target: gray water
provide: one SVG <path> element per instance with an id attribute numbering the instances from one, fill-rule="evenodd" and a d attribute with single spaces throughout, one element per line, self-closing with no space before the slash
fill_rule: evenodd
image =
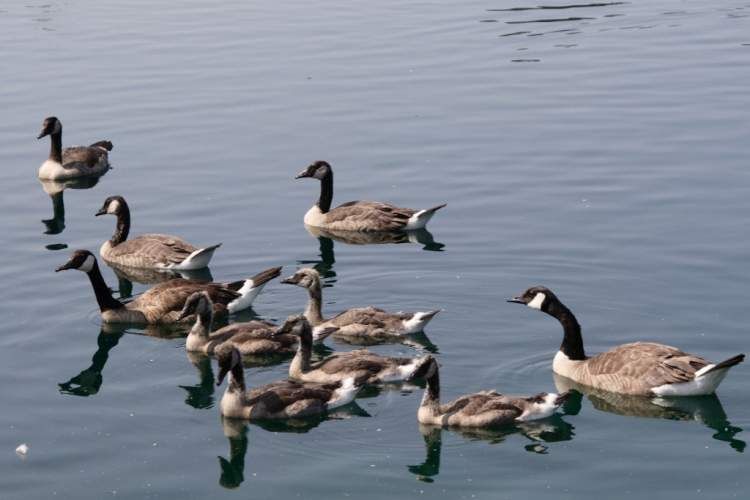
<path id="1" fill-rule="evenodd" d="M 131 205 L 134 233 L 166 231 L 198 244 L 223 243 L 209 269 L 216 280 L 236 280 L 281 264 L 286 276 L 302 265 L 316 265 L 326 275 L 325 308 L 330 314 L 354 306 L 374 305 L 395 310 L 444 309 L 415 344 L 373 346 L 378 354 L 413 355 L 433 350 L 441 363 L 444 398 L 491 387 L 511 394 L 556 390 L 550 363 L 562 337 L 559 325 L 547 316 L 503 302 L 534 284 L 548 285 L 577 314 L 589 353 L 641 338 L 674 345 L 716 361 L 747 350 L 749 121 L 750 2 L 657 0 L 579 5 L 550 0 L 543 9 L 528 0 L 255 2 L 64 2 L 0 2 L 2 234 L 0 368 L 0 498 L 15 498 L 347 498 L 745 498 L 749 486 L 746 446 L 750 415 L 747 363 L 732 370 L 715 398 L 685 401 L 672 408 L 585 394 L 550 421 L 480 436 L 446 430 L 421 433 L 415 417 L 422 389 L 408 386 L 370 392 L 348 411 L 301 428 L 223 425 L 216 404 L 224 388 L 213 389 L 210 364 L 187 359 L 182 335 L 155 337 L 151 330 L 102 331 L 92 291 L 81 273 L 52 273 L 76 247 L 94 250 L 112 234 L 114 219 L 93 216 L 107 195 L 123 194 Z M 317 183 L 292 177 L 316 159 L 327 159 L 336 171 L 336 202 L 372 198 L 418 208 L 448 202 L 430 224 L 434 244 L 354 245 L 311 237 L 301 219 L 318 195 Z M 89 189 L 66 189 L 56 206 L 35 177 L 50 145 L 35 139 L 44 117 L 55 114 L 64 124 L 64 144 L 113 140 L 112 170 Z M 238 319 L 256 316 L 277 320 L 303 309 L 304 291 L 275 282 Z M 248 384 L 260 384 L 285 376 L 285 363 L 247 369 Z M 126 296 L 130 290 L 105 266 L 107 283 Z M 22 442 L 31 448 L 24 460 L 12 451 Z M 328 340 L 331 351 L 351 348 Z M 134 283 L 132 294 L 148 287 Z"/>

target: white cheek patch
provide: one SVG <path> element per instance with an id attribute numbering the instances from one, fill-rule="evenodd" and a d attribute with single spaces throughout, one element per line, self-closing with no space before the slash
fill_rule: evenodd
<path id="1" fill-rule="evenodd" d="M 107 212 L 105 213 L 111 214 L 115 214 L 119 211 L 120 207 L 120 203 L 118 200 L 114 200 L 108 205 Z"/>
<path id="2" fill-rule="evenodd" d="M 90 255 L 89 255 L 83 263 L 78 268 L 78 270 L 88 273 L 92 270 L 96 261 L 94 257 Z"/>
<path id="3" fill-rule="evenodd" d="M 540 310 L 541 310 L 543 304 L 547 296 L 543 293 L 539 292 L 534 298 L 534 299 L 527 304 L 527 306 L 533 309 Z"/>

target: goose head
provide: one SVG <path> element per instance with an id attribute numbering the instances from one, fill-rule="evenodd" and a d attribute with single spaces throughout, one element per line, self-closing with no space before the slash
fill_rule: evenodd
<path id="1" fill-rule="evenodd" d="M 104 202 L 102 206 L 99 210 L 95 215 L 98 216 L 108 214 L 119 215 L 123 212 L 128 209 L 125 199 L 121 196 L 109 196 Z"/>
<path id="2" fill-rule="evenodd" d="M 559 300 L 552 291 L 545 287 L 541 286 L 536 286 L 528 289 L 521 295 L 508 300 L 506 302 L 522 304 L 533 309 L 539 310 L 549 314 L 556 304 L 560 304 Z"/>
<path id="3" fill-rule="evenodd" d="M 295 179 L 306 178 L 310 177 L 315 179 L 322 180 L 332 174 L 332 170 L 330 165 L 328 162 L 320 160 L 315 162 L 310 165 L 305 169 L 295 176 Z"/>
<path id="4" fill-rule="evenodd" d="M 88 273 L 96 266 L 96 258 L 89 250 L 75 250 L 68 261 L 54 271 L 58 272 L 70 269 L 74 269 Z"/>
<path id="5" fill-rule="evenodd" d="M 216 386 L 220 386 L 228 372 L 232 372 L 233 374 L 238 370 L 242 372 L 243 368 L 241 355 L 238 349 L 232 345 L 225 344 L 218 349 L 216 353 L 219 369 Z"/>
<path id="6" fill-rule="evenodd" d="M 204 291 L 200 291 L 192 294 L 186 300 L 178 317 L 178 322 L 194 314 L 199 317 L 203 317 L 212 314 L 213 310 L 213 303 L 208 293 Z"/>
<path id="7" fill-rule="evenodd" d="M 320 289 L 321 287 L 320 276 L 318 272 L 311 268 L 304 268 L 299 270 L 293 275 L 282 280 L 281 283 L 288 284 L 292 284 L 309 290 Z"/>
<path id="8" fill-rule="evenodd" d="M 37 138 L 40 139 L 48 135 L 60 134 L 62 131 L 62 126 L 60 121 L 56 117 L 52 116 L 45 118 L 43 123 L 41 131 Z"/>

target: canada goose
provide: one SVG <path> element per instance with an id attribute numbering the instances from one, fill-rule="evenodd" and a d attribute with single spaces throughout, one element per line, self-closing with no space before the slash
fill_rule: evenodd
<path id="1" fill-rule="evenodd" d="M 351 377 L 338 382 L 325 384 L 307 383 L 285 380 L 275 382 L 249 390 L 245 387 L 244 372 L 239 350 L 235 346 L 224 345 L 216 353 L 220 370 L 217 383 L 219 386 L 228 372 L 229 381 L 220 403 L 221 414 L 227 417 L 254 419 L 282 419 L 313 416 L 325 414 L 329 410 L 345 405 L 353 401 L 360 388 Z"/>
<path id="2" fill-rule="evenodd" d="M 436 360 L 430 355 L 419 376 L 424 376 L 427 384 L 417 415 L 419 423 L 424 424 L 473 428 L 491 427 L 545 418 L 551 416 L 566 400 L 568 393 L 560 395 L 552 393 L 542 393 L 529 397 L 503 395 L 492 390 L 485 391 L 462 396 L 455 400 L 441 405 L 440 400 L 439 368 Z"/>
<path id="3" fill-rule="evenodd" d="M 280 274 L 281 267 L 270 268 L 251 278 L 230 283 L 202 283 L 176 278 L 153 287 L 132 301 L 124 304 L 113 297 L 102 276 L 95 256 L 87 250 L 75 250 L 67 263 L 57 268 L 56 272 L 71 269 L 76 269 L 87 274 L 95 293 L 103 321 L 115 323 L 144 323 L 148 324 L 176 322 L 187 298 L 196 291 L 206 291 L 214 301 L 215 312 L 224 314 L 236 312 L 248 308 L 266 283 Z M 187 321 L 193 318 L 182 318 Z"/>
<path id="4" fill-rule="evenodd" d="M 303 315 L 287 319 L 292 332 L 299 336 L 300 340 L 297 351 L 289 367 L 289 378 L 307 382 L 328 383 L 337 382 L 354 377 L 356 384 L 376 384 L 392 382 L 399 382 L 411 379 L 429 359 L 429 355 L 418 358 L 385 357 L 375 354 L 363 349 L 335 354 L 321 361 L 315 363 L 311 363 L 311 354 L 313 341 L 312 328 Z"/>
<path id="5" fill-rule="evenodd" d="M 387 231 L 414 230 L 424 228 L 435 212 L 447 204 L 442 204 L 429 209 L 417 210 L 396 207 L 390 204 L 368 201 L 351 201 L 331 209 L 333 194 L 333 174 L 330 164 L 324 161 L 316 161 L 297 175 L 296 179 L 309 177 L 321 180 L 321 193 L 318 202 L 305 214 L 304 221 L 306 225 L 334 230 L 371 232 L 372 231 Z"/>
<path id="6" fill-rule="evenodd" d="M 95 215 L 114 214 L 117 218 L 116 229 L 111 239 L 104 242 L 100 249 L 100 254 L 106 261 L 122 266 L 137 268 L 156 268 L 176 270 L 194 270 L 204 268 L 209 264 L 214 252 L 221 244 L 218 244 L 203 248 L 197 248 L 185 241 L 177 237 L 163 234 L 146 234 L 127 240 L 130 229 L 130 210 L 123 196 L 110 196 L 105 200 L 103 205 Z"/>
<path id="7" fill-rule="evenodd" d="M 242 355 L 280 354 L 290 354 L 296 351 L 298 336 L 289 333 L 291 326 L 286 323 L 280 327 L 270 322 L 261 320 L 230 324 L 211 333 L 214 314 L 214 304 L 209 294 L 205 290 L 194 293 L 187 298 L 177 321 L 195 315 L 195 322 L 186 340 L 186 351 L 201 352 L 212 355 L 219 346 L 228 343 L 236 346 Z M 331 327 L 315 340 L 322 340 L 337 329 Z"/>
<path id="8" fill-rule="evenodd" d="M 691 396 L 712 394 L 724 378 L 730 368 L 744 360 L 744 354 L 740 354 L 719 363 L 711 364 L 702 358 L 682 351 L 674 347 L 650 342 L 640 342 L 625 344 L 591 357 L 585 355 L 580 326 L 573 314 L 547 287 L 530 287 L 522 296 L 507 300 L 508 302 L 523 304 L 533 309 L 540 310 L 556 318 L 562 325 L 564 332 L 562 344 L 553 361 L 553 371 L 578 383 L 609 391 L 632 395 Z"/>
<path id="9" fill-rule="evenodd" d="M 322 290 L 319 272 L 311 268 L 302 268 L 290 277 L 283 279 L 282 283 L 295 285 L 307 289 L 309 296 L 309 300 L 304 315 L 314 328 L 316 332 L 327 327 L 339 327 L 333 336 L 351 338 L 385 338 L 416 333 L 421 331 L 440 310 L 436 310 L 425 312 L 404 312 L 390 313 L 376 307 L 358 308 L 353 308 L 340 313 L 332 318 L 324 319 L 321 312 Z"/>
<path id="10" fill-rule="evenodd" d="M 40 179 L 60 180 L 93 175 L 101 175 L 109 168 L 108 153 L 113 147 L 110 141 L 100 141 L 88 146 L 73 146 L 62 149 L 62 123 L 55 117 L 49 117 L 44 120 L 41 132 L 38 137 L 38 140 L 48 135 L 51 137 L 51 146 L 49 158 L 41 166 L 38 173 Z"/>

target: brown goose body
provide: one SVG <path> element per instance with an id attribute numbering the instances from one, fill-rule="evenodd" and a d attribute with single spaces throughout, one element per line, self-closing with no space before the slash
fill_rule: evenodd
<path id="1" fill-rule="evenodd" d="M 379 384 L 391 382 L 400 382 L 411 379 L 429 358 L 428 356 L 418 358 L 394 357 L 387 357 L 378 355 L 363 349 L 335 354 L 314 364 L 311 360 L 313 338 L 311 325 L 302 315 L 296 318 L 297 325 L 290 330 L 300 338 L 298 349 L 289 367 L 289 378 L 298 380 L 321 383 L 330 383 L 352 378 L 357 385 L 366 384 Z"/>
<path id="2" fill-rule="evenodd" d="M 321 194 L 319 200 L 305 215 L 304 220 L 305 225 L 336 231 L 355 232 L 386 232 L 423 229 L 438 209 L 443 208 L 445 204 L 426 209 L 419 210 L 397 207 L 391 204 L 373 201 L 351 201 L 331 209 L 333 194 L 333 174 L 330 164 L 324 161 L 317 161 L 298 174 L 296 178 L 314 178 L 321 181 Z"/>
<path id="3" fill-rule="evenodd" d="M 246 389 L 240 352 L 235 348 L 228 345 L 220 349 L 217 354 L 220 370 L 217 385 L 220 385 L 225 375 L 229 372 L 229 383 L 219 405 L 223 416 L 250 419 L 283 419 L 307 417 L 325 414 L 328 410 L 347 404 L 353 400 L 359 389 L 351 379 L 341 382 L 326 384 L 313 384 L 287 380 L 275 382 L 251 389 Z"/>
<path id="4" fill-rule="evenodd" d="M 501 394 L 493 390 L 488 390 L 462 396 L 448 403 L 440 404 L 440 395 L 439 370 L 436 359 L 431 357 L 423 370 L 427 385 L 416 417 L 421 424 L 453 427 L 476 428 L 494 427 L 549 417 L 560 407 L 567 397 L 567 394 L 541 393 L 534 396 L 510 396 Z"/>
<path id="5" fill-rule="evenodd" d="M 130 228 L 130 211 L 127 203 L 122 196 L 110 196 L 105 201 L 102 207 L 95 215 L 114 214 L 117 218 L 116 229 L 111 239 L 104 242 L 100 249 L 100 256 L 109 263 L 130 268 L 181 270 L 194 270 L 204 268 L 209 264 L 214 252 L 221 245 L 218 244 L 203 248 L 198 248 L 178 237 L 164 234 L 146 234 L 128 239 Z"/>
<path id="6" fill-rule="evenodd" d="M 109 169 L 108 153 L 113 147 L 111 141 L 99 141 L 89 146 L 73 146 L 62 149 L 62 123 L 55 117 L 47 117 L 44 122 L 42 131 L 38 137 L 40 139 L 48 135 L 51 137 L 51 146 L 49 158 L 41 166 L 38 173 L 40 179 L 61 180 L 87 176 L 100 176 Z"/>
<path id="7" fill-rule="evenodd" d="M 282 283 L 297 285 L 307 290 L 309 297 L 308 303 L 304 314 L 313 327 L 315 333 L 327 328 L 336 327 L 334 337 L 346 338 L 350 342 L 359 339 L 372 339 L 387 340 L 422 331 L 427 324 L 432 320 L 439 310 L 423 312 L 388 312 L 377 307 L 354 308 L 346 310 L 331 318 L 325 319 L 322 314 L 322 286 L 319 273 L 311 268 L 305 268 L 297 271 L 294 275 L 282 280 Z"/>
<path id="8" fill-rule="evenodd" d="M 268 269 L 251 278 L 231 283 L 207 283 L 176 278 L 156 285 L 135 299 L 125 304 L 115 299 L 104 281 L 94 254 L 85 250 L 76 250 L 68 262 L 56 270 L 76 269 L 85 272 L 88 276 L 94 290 L 104 322 L 119 323 L 138 323 L 145 324 L 172 323 L 180 321 L 190 321 L 195 317 L 181 317 L 181 312 L 188 297 L 197 292 L 204 292 L 212 299 L 214 314 L 222 314 L 233 313 L 248 307 L 266 283 L 280 274 L 281 267 Z"/>
<path id="9" fill-rule="evenodd" d="M 553 361 L 553 371 L 578 383 L 600 389 L 629 395 L 648 396 L 695 396 L 712 394 L 724 378 L 730 368 L 744 360 L 744 353 L 718 363 L 711 363 L 699 356 L 687 353 L 671 346 L 650 342 L 638 342 L 621 345 L 592 357 L 585 355 L 580 327 L 574 315 L 550 290 L 544 287 L 531 287 L 521 296 L 508 301 L 526 305 L 533 309 L 540 310 L 558 319 L 564 330 L 563 342 Z"/>

